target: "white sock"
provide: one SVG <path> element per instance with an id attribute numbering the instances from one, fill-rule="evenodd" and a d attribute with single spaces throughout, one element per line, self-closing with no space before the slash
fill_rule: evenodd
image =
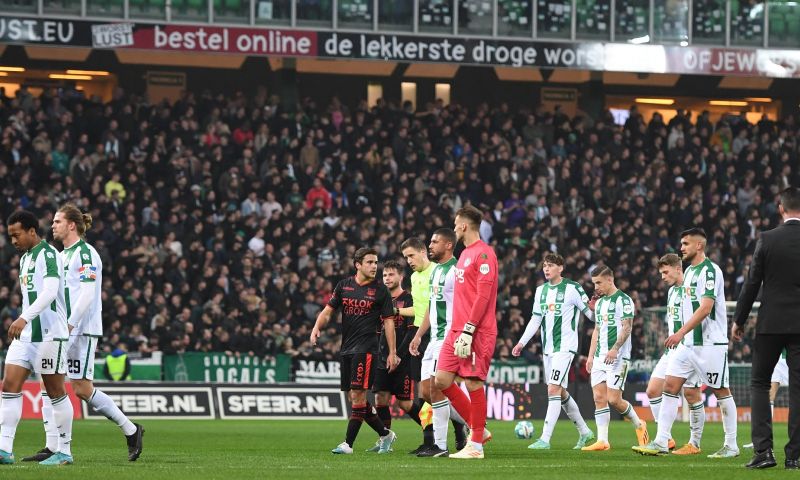
<path id="1" fill-rule="evenodd" d="M 46 448 L 55 453 L 58 449 L 58 440 L 59 436 L 53 415 L 53 407 L 50 399 L 46 392 L 42 391 L 42 415 L 44 428 L 46 436 Z"/>
<path id="2" fill-rule="evenodd" d="M 59 435 L 58 448 L 58 452 L 71 456 L 71 443 L 73 416 L 74 415 L 73 408 L 68 396 L 64 396 L 52 400 L 53 408 L 53 415 Z"/>
<path id="3" fill-rule="evenodd" d="M 774 422 L 774 402 L 770 402 L 771 412 L 771 416 Z"/>
<path id="4" fill-rule="evenodd" d="M 723 444 L 730 448 L 738 450 L 737 441 L 737 409 L 732 395 L 718 399 L 722 416 L 723 428 L 725 435 L 725 443 Z"/>
<path id="5" fill-rule="evenodd" d="M 549 442 L 551 438 L 557 421 L 560 415 L 561 411 L 560 405 L 561 399 L 560 395 L 556 396 L 552 396 L 548 397 L 548 406 L 542 433 L 540 437 L 544 442 Z"/>
<path id="6" fill-rule="evenodd" d="M 649 398 L 649 405 L 654 419 L 657 423 L 658 419 L 662 400 L 661 396 L 656 398 Z"/>
<path id="7" fill-rule="evenodd" d="M 690 429 L 690 443 L 699 448 L 700 446 L 702 436 L 706 417 L 703 403 L 702 401 L 695 404 L 690 405 L 689 419 Z"/>
<path id="8" fill-rule="evenodd" d="M 641 427 L 642 423 L 637 414 L 630 403 L 627 401 L 628 405 L 626 409 L 622 412 L 620 412 L 622 416 L 628 418 L 636 429 Z"/>
<path id="9" fill-rule="evenodd" d="M 580 435 L 585 435 L 592 432 L 591 431 L 580 413 L 580 409 L 574 399 L 569 395 L 566 400 L 562 400 L 561 407 L 576 427 Z"/>
<path id="10" fill-rule="evenodd" d="M 453 406 L 452 404 L 449 404 L 449 417 L 450 419 L 462 424 L 463 425 L 467 424 L 466 423 L 462 416 L 461 416 Z"/>
<path id="11" fill-rule="evenodd" d="M 482 443 L 478 442 L 470 441 L 470 443 L 476 451 L 483 451 L 483 447 Z"/>
<path id="12" fill-rule="evenodd" d="M 120 427 L 126 436 L 136 433 L 136 427 L 124 414 L 108 395 L 96 388 L 95 388 L 88 402 L 93 408 Z"/>
<path id="13" fill-rule="evenodd" d="M 664 392 L 662 395 L 662 404 L 659 414 L 657 434 L 655 441 L 657 444 L 663 447 L 668 447 L 669 439 L 672 438 L 671 429 L 677 417 L 677 411 L 680 401 L 678 396 Z"/>
<path id="14" fill-rule="evenodd" d="M 602 441 L 608 443 L 608 434 L 610 419 L 610 409 L 607 405 L 606 407 L 599 409 L 595 409 L 595 417 L 598 433 L 598 441 Z"/>
<path id="15" fill-rule="evenodd" d="M 10 393 L 2 392 L 2 403 L 0 406 L 0 450 L 13 454 L 13 445 L 17 427 L 22 415 L 22 393 Z"/>
<path id="16" fill-rule="evenodd" d="M 434 438 L 434 442 L 440 449 L 445 450 L 447 449 L 447 440 L 449 424 L 450 406 L 450 401 L 446 399 L 439 402 L 434 402 L 432 405 L 432 409 Z"/>

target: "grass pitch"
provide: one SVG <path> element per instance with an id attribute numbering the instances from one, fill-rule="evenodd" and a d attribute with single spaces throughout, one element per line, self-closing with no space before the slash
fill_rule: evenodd
<path id="1" fill-rule="evenodd" d="M 503 479 L 540 477 L 548 480 L 631 479 L 676 479 L 789 478 L 798 474 L 783 469 L 783 446 L 787 440 L 786 424 L 776 424 L 776 456 L 780 465 L 772 470 L 752 472 L 742 468 L 753 453 L 743 449 L 740 457 L 728 460 L 712 460 L 704 457 L 721 446 L 723 435 L 721 423 L 707 423 L 703 440 L 703 455 L 690 457 L 642 457 L 629 450 L 636 440 L 631 424 L 612 420 L 610 434 L 612 450 L 607 452 L 583 452 L 571 450 L 578 435 L 570 422 L 563 421 L 557 426 L 550 451 L 533 451 L 526 448 L 532 441 L 516 439 L 513 432 L 514 422 L 488 422 L 494 438 L 486 447 L 486 460 L 458 460 L 414 457 L 405 453 L 421 444 L 421 432 L 416 424 L 404 419 L 394 421 L 393 428 L 399 435 L 392 454 L 381 456 L 364 452 L 377 438 L 367 424 L 362 427 L 352 456 L 331 455 L 330 450 L 343 440 L 347 421 L 181 421 L 153 420 L 140 422 L 146 427 L 144 453 L 136 463 L 128 462 L 124 440 L 119 429 L 108 421 L 90 420 L 76 421 L 73 442 L 74 466 L 44 467 L 19 461 L 22 457 L 40 449 L 44 441 L 42 424 L 35 421 L 24 421 L 19 425 L 15 447 L 18 464 L 0 467 L 0 478 L 18 479 L 41 478 L 69 478 L 113 480 L 167 478 L 171 480 L 252 479 L 382 479 L 405 478 Z M 673 430 L 679 445 L 688 439 L 688 426 L 678 422 Z M 749 442 L 750 425 L 739 424 L 739 445 Z M 534 421 L 537 437 L 543 421 Z M 649 424 L 650 434 L 655 436 L 655 424 Z"/>

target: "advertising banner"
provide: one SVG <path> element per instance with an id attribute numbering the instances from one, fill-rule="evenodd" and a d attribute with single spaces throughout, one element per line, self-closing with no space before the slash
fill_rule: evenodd
<path id="1" fill-rule="evenodd" d="M 345 392 L 340 391 L 338 387 L 316 388 L 299 388 L 292 386 L 270 387 L 254 387 L 220 386 L 215 389 L 221 419 L 260 419 L 264 418 L 291 419 L 342 419 L 347 418 L 347 411 L 345 397 Z"/>
<path id="2" fill-rule="evenodd" d="M 41 384 L 36 381 L 28 381 L 23 384 L 22 394 L 23 406 L 22 419 L 42 419 L 41 408 L 42 391 Z M 76 396 L 70 384 L 66 383 L 66 388 L 69 400 L 73 407 L 74 417 L 76 419 L 82 418 L 81 403 L 80 399 Z"/>
<path id="3" fill-rule="evenodd" d="M 247 55 L 360 59 L 400 62 L 422 62 L 523 67 L 568 68 L 587 70 L 652 73 L 702 74 L 791 78 L 800 77 L 800 50 L 791 50 L 665 45 L 637 45 L 621 43 L 583 42 L 549 42 L 534 40 L 512 40 L 373 33 L 326 32 L 312 30 L 214 26 L 206 24 L 190 25 L 168 25 L 126 22 L 99 22 L 0 15 L 0 43 L 12 43 L 99 48 L 127 48 L 166 51 L 243 54 Z"/>
<path id="4" fill-rule="evenodd" d="M 279 355 L 274 359 L 269 359 L 246 355 L 228 355 L 224 353 L 213 353 L 191 352 L 178 355 L 168 355 L 164 357 L 163 364 L 165 381 L 237 382 L 242 383 L 272 383 L 288 381 L 291 362 L 288 356 Z"/>
<path id="5" fill-rule="evenodd" d="M 97 387 L 108 395 L 126 415 L 136 419 L 156 419 L 160 418 L 181 419 L 216 419 L 216 413 L 211 386 L 191 386 L 176 384 L 154 383 L 112 383 L 98 384 Z M 106 418 L 85 403 L 83 403 L 83 416 L 88 419 Z"/>

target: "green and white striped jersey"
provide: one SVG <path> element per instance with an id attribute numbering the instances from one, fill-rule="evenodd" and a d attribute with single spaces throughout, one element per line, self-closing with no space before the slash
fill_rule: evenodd
<path id="1" fill-rule="evenodd" d="M 667 302 L 667 309 L 665 317 L 665 321 L 668 329 L 668 336 L 676 334 L 683 324 L 682 316 L 683 294 L 682 286 L 675 285 L 669 288 Z M 665 349 L 666 354 L 670 349 Z"/>
<path id="2" fill-rule="evenodd" d="M 69 334 L 67 326 L 66 309 L 64 299 L 64 286 L 62 279 L 63 266 L 59 253 L 43 239 L 42 241 L 21 256 L 20 261 L 19 279 L 21 291 L 23 311 L 36 301 L 37 297 L 44 288 L 44 278 L 49 277 L 55 277 L 59 279 L 59 291 L 54 301 L 36 317 L 27 323 L 20 336 L 20 341 L 27 342 L 39 342 L 60 339 L 66 340 Z"/>
<path id="3" fill-rule="evenodd" d="M 634 303 L 630 296 L 618 289 L 613 295 L 601 297 L 595 304 L 595 327 L 598 331 L 597 343 L 594 357 L 604 357 L 615 344 L 622 329 L 622 321 L 626 319 L 633 319 L 635 314 L 634 309 Z M 631 349 L 631 340 L 630 335 L 619 350 L 618 358 L 630 359 Z"/>
<path id="4" fill-rule="evenodd" d="M 429 310 L 430 332 L 431 332 L 430 341 L 444 341 L 452 323 L 453 307 L 453 299 L 455 279 L 455 266 L 458 260 L 454 257 L 449 260 L 441 264 L 437 264 L 431 273 L 429 287 L 430 295 Z"/>
<path id="5" fill-rule="evenodd" d="M 556 285 L 547 282 L 537 287 L 534 296 L 534 303 L 531 320 L 534 328 L 527 328 L 520 342 L 524 344 L 528 343 L 535 333 L 535 327 L 541 321 L 541 337 L 544 355 L 560 352 L 568 352 L 577 353 L 578 339 L 577 329 L 581 311 L 590 319 L 594 317 L 588 306 L 589 298 L 579 283 L 567 279 L 563 279 Z"/>
<path id="6" fill-rule="evenodd" d="M 725 300 L 723 275 L 720 267 L 707 258 L 696 266 L 689 266 L 684 274 L 683 291 L 684 295 L 683 308 L 683 323 L 688 322 L 699 307 L 701 298 L 706 297 L 714 300 L 714 306 L 711 312 L 693 332 L 684 337 L 684 344 L 697 346 L 706 345 L 728 345 L 728 339 L 727 326 L 728 326 Z"/>
<path id="7" fill-rule="evenodd" d="M 64 267 L 65 290 L 64 292 L 68 322 L 75 327 L 71 333 L 77 335 L 102 336 L 102 300 L 101 296 L 102 280 L 102 262 L 97 252 L 91 245 L 81 239 L 73 245 L 61 251 Z M 91 294 L 91 303 L 81 319 L 72 318 L 79 296 L 79 292 L 83 289 L 89 289 Z"/>

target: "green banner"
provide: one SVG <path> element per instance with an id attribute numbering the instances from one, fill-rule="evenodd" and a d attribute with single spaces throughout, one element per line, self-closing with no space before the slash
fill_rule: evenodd
<path id="1" fill-rule="evenodd" d="M 542 367 L 538 364 L 532 364 L 524 360 L 508 361 L 503 361 L 493 360 L 488 373 L 487 383 L 502 383 L 523 384 L 527 383 L 536 384 L 543 382 L 542 377 Z"/>
<path id="2" fill-rule="evenodd" d="M 268 359 L 244 355 L 227 355 L 223 353 L 209 353 L 193 352 L 177 355 L 166 355 L 163 360 L 164 376 L 164 381 L 193 381 L 216 382 L 251 383 L 268 383 L 285 382 L 289 380 L 291 361 L 287 355 L 279 355 L 274 359 Z"/>

